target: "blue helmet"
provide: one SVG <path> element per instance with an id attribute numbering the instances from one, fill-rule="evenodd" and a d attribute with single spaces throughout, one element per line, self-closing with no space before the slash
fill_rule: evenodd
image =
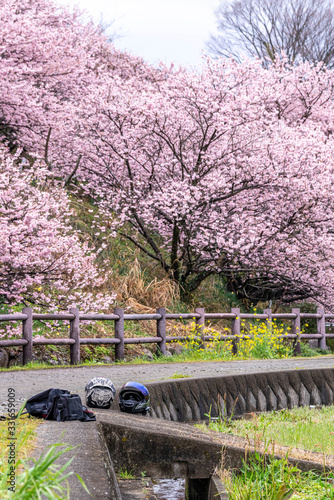
<path id="1" fill-rule="evenodd" d="M 134 381 L 130 381 L 123 385 L 120 391 L 119 396 L 119 404 L 121 412 L 134 413 L 139 413 L 146 414 L 150 409 L 150 397 L 148 389 L 143 385 L 139 383 Z"/>

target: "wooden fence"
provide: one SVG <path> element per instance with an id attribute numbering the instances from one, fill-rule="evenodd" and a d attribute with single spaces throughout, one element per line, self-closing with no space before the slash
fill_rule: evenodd
<path id="1" fill-rule="evenodd" d="M 197 338 L 207 341 L 217 340 L 216 336 L 205 335 L 204 329 L 206 320 L 226 319 L 231 321 L 231 334 L 218 336 L 218 341 L 233 340 L 234 352 L 237 352 L 237 346 L 241 333 L 241 319 L 278 320 L 286 319 L 291 321 L 291 333 L 281 337 L 293 339 L 295 356 L 300 353 L 300 339 L 317 339 L 319 348 L 326 349 L 326 338 L 334 338 L 334 334 L 326 334 L 326 320 L 334 320 L 334 314 L 325 314 L 324 309 L 318 308 L 316 313 L 301 313 L 299 308 L 293 308 L 291 313 L 285 313 L 273 314 L 271 309 L 264 310 L 263 314 L 257 314 L 241 313 L 239 308 L 232 308 L 230 313 L 206 313 L 203 308 L 197 308 L 194 313 L 170 314 L 163 308 L 158 308 L 155 314 L 125 314 L 123 309 L 116 308 L 113 314 L 81 314 L 78 308 L 71 308 L 67 314 L 45 314 L 33 313 L 32 308 L 23 308 L 22 313 L 0 315 L 0 322 L 13 322 L 22 321 L 22 339 L 0 340 L 0 347 L 7 347 L 22 346 L 23 352 L 23 365 L 32 361 L 33 346 L 40 345 L 70 345 L 70 364 L 80 364 L 80 345 L 115 345 L 115 360 L 124 360 L 124 349 L 126 344 L 156 343 L 162 356 L 166 354 L 166 343 L 176 341 L 185 341 L 190 338 L 186 336 L 166 336 L 166 320 L 195 320 L 200 336 Z M 43 339 L 33 337 L 33 320 L 49 321 L 54 320 L 70 321 L 69 338 Z M 114 337 L 102 338 L 88 338 L 80 337 L 80 324 L 84 321 L 114 321 Z M 152 320 L 156 322 L 156 337 L 146 337 L 126 338 L 124 334 L 124 321 Z M 301 319 L 317 319 L 317 334 L 301 334 Z"/>

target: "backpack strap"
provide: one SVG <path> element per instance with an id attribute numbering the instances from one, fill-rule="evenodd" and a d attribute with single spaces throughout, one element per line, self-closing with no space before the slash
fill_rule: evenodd
<path id="1" fill-rule="evenodd" d="M 61 396 L 57 396 L 54 400 L 54 405 L 52 414 L 53 418 L 57 421 L 62 421 L 66 420 L 67 408 L 65 404 L 64 405 L 64 400 Z"/>
<path id="2" fill-rule="evenodd" d="M 84 421 L 96 421 L 96 417 L 94 413 L 90 411 L 88 411 L 86 407 L 83 406 L 83 417 L 79 420 Z"/>

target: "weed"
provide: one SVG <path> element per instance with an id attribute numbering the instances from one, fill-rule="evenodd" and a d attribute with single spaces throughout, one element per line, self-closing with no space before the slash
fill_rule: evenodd
<path id="1" fill-rule="evenodd" d="M 290 498 L 294 500 L 330 500 L 334 499 L 334 490 L 330 482 L 333 478 L 333 473 L 320 475 L 313 472 L 302 472 L 296 467 L 289 464 L 287 458 L 277 459 L 273 457 L 266 457 L 255 452 L 254 455 L 248 457 L 248 461 L 244 460 L 240 473 L 232 473 L 225 470 L 220 471 L 220 475 L 226 487 L 230 500 L 286 500 Z"/>
<path id="2" fill-rule="evenodd" d="M 209 420 L 208 425 L 210 426 L 215 425 L 213 426 L 218 426 L 221 432 L 225 432 L 221 429 L 225 429 L 226 432 L 230 433 L 230 428 L 231 428 L 237 402 L 238 397 L 234 402 L 231 413 L 230 415 L 227 415 L 226 408 L 226 393 L 222 399 L 219 393 L 218 396 L 218 416 L 214 417 L 211 415 L 212 411 L 212 405 L 210 405 L 209 414 L 204 414 Z"/>
<path id="3" fill-rule="evenodd" d="M 131 480 L 136 479 L 136 477 L 132 472 L 132 470 L 128 471 L 126 468 L 122 468 L 118 471 L 118 475 L 120 479 L 125 480 Z"/>
<path id="4" fill-rule="evenodd" d="M 148 488 L 150 484 L 150 479 L 146 477 L 146 471 L 141 471 L 141 479 L 142 483 L 143 493 L 147 495 L 148 491 Z"/>
<path id="5" fill-rule="evenodd" d="M 300 347 L 301 345 L 301 357 L 307 357 L 324 356 L 322 355 L 327 354 L 329 353 L 320 349 L 316 349 L 312 348 L 305 342 L 301 342 Z"/>
<path id="6" fill-rule="evenodd" d="M 218 359 L 230 360 L 233 359 L 264 359 L 287 358 L 293 355 L 293 346 L 284 336 L 288 334 L 289 327 L 286 328 L 282 325 L 277 325 L 275 320 L 258 323 L 251 323 L 241 322 L 241 333 L 237 337 L 237 343 L 238 347 L 236 355 L 233 352 L 233 339 L 229 339 L 221 340 L 222 333 L 210 327 L 200 329 L 194 321 L 189 325 L 182 325 L 184 340 L 175 342 L 183 346 L 182 353 L 177 356 L 180 359 L 187 360 L 206 361 Z M 203 337 L 210 337 L 210 341 L 203 345 Z M 225 333 L 229 334 L 229 329 L 227 328 Z M 175 334 L 179 336 L 179 329 Z"/>
<path id="7" fill-rule="evenodd" d="M 191 376 L 187 374 L 183 374 L 176 372 L 168 378 L 173 379 L 189 378 Z"/>
<path id="8" fill-rule="evenodd" d="M 289 486 L 290 479 L 293 469 L 289 467 L 286 459 L 278 460 L 265 461 L 263 457 L 256 453 L 249 458 L 248 462 L 244 461 L 240 475 L 235 475 L 224 471 L 222 476 L 231 500 L 286 500 L 292 496 L 294 492 Z"/>

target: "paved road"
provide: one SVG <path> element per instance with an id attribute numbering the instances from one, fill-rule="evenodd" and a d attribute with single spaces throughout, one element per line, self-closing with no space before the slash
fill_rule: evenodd
<path id="1" fill-rule="evenodd" d="M 315 368 L 334 368 L 334 356 L 275 360 L 229 361 L 184 363 L 147 364 L 137 365 L 114 365 L 82 367 L 57 368 L 41 370 L 0 372 L 0 404 L 6 400 L 8 388 L 14 388 L 18 403 L 41 391 L 51 388 L 57 388 L 66 389 L 79 394 L 83 397 L 85 384 L 94 376 L 103 376 L 112 380 L 118 390 L 128 380 L 135 380 L 143 383 L 167 379 L 176 374 L 180 374 L 196 378 L 200 378 L 221 375 L 230 375 L 244 373 L 255 373 L 273 371 Z"/>

